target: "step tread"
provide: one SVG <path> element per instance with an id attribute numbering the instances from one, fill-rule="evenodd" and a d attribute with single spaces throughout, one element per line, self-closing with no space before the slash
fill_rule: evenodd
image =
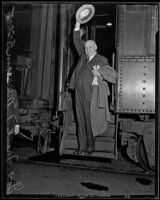
<path id="1" fill-rule="evenodd" d="M 96 137 L 95 140 L 95 142 L 103 142 L 101 143 L 105 142 L 109 142 L 114 143 L 115 142 L 115 138 L 109 137 Z M 74 140 L 77 140 L 77 136 L 75 135 L 69 135 L 67 136 L 66 136 L 65 140 L 72 140 L 70 141 Z"/>
<path id="2" fill-rule="evenodd" d="M 94 152 L 90 155 L 86 157 L 94 157 L 109 158 L 115 158 L 115 154 L 111 152 Z M 76 150 L 74 149 L 65 149 L 63 153 L 63 155 L 67 154 L 65 155 L 69 155 L 78 156 L 73 154 L 73 152 Z"/>
<path id="3" fill-rule="evenodd" d="M 98 151 L 109 152 L 114 152 L 115 143 L 114 141 L 110 142 L 99 142 L 99 141 L 97 142 L 96 140 L 95 145 L 95 151 L 96 151 L 100 152 Z M 69 140 L 66 139 L 64 142 L 64 149 L 77 149 L 78 147 L 78 145 L 77 140 L 71 140 L 67 139 Z"/>

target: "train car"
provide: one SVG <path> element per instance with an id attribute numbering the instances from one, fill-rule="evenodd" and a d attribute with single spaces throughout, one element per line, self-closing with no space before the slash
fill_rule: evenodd
<path id="1" fill-rule="evenodd" d="M 18 4 L 14 3 L 10 4 L 4 4 L 5 24 L 5 31 L 9 31 L 7 21 L 7 15 L 12 7 L 12 20 L 15 40 L 13 56 L 14 60 L 13 68 L 16 77 L 14 81 L 18 94 L 20 107 L 21 133 L 32 141 L 37 140 L 37 150 L 43 154 L 50 151 L 56 151 L 60 156 L 65 155 L 73 155 L 73 151 L 78 148 L 76 132 L 76 125 L 73 93 L 68 88 L 71 76 L 78 59 L 73 43 L 73 30 L 75 22 L 75 17 L 77 9 L 84 4 L 81 3 L 64 3 L 42 4 L 34 3 Z M 111 94 L 109 97 L 109 106 L 111 118 L 107 131 L 95 138 L 95 151 L 91 156 L 97 158 L 97 157 L 114 159 L 118 159 L 118 152 L 125 148 L 128 157 L 136 163 L 139 163 L 146 171 L 153 171 L 155 168 L 155 141 L 156 136 L 155 127 L 156 111 L 155 107 L 156 99 L 156 71 L 158 68 L 156 50 L 157 48 L 156 37 L 158 37 L 158 4 L 125 4 L 91 3 L 95 8 L 95 13 L 90 21 L 82 25 L 86 32 L 84 40 L 91 39 L 96 41 L 98 48 L 98 52 L 108 58 L 110 64 L 117 72 L 118 76 L 116 85 L 109 84 Z"/>

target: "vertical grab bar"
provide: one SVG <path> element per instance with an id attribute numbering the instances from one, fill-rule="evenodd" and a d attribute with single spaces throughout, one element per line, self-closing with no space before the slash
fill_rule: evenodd
<path id="1" fill-rule="evenodd" d="M 112 102 L 111 103 L 114 109 L 115 104 L 114 106 L 114 99 L 115 87 L 113 83 L 112 85 Z M 112 66 L 114 70 L 115 68 L 115 53 L 113 53 L 112 56 Z"/>

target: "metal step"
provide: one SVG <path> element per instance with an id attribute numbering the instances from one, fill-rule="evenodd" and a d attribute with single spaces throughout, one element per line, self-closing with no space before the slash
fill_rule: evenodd
<path id="1" fill-rule="evenodd" d="M 99 158 L 97 157 L 103 158 L 107 158 L 114 159 L 115 157 L 114 153 L 108 152 L 93 152 L 92 154 L 87 156 L 88 157 L 96 157 Z M 73 152 L 76 150 L 72 149 L 65 149 L 64 153 L 62 154 L 67 155 L 72 155 L 76 157 L 78 156 L 73 154 Z M 77 155 L 83 157 L 85 156 Z"/>
<path id="2" fill-rule="evenodd" d="M 95 141 L 95 151 L 98 152 L 114 152 L 114 148 L 115 144 L 113 143 L 115 143 L 114 139 L 110 138 L 109 139 L 108 141 L 98 142 L 100 141 Z M 74 149 L 74 150 L 78 149 L 78 147 L 77 140 L 75 139 L 70 139 L 66 138 L 64 142 L 65 148 L 66 149 Z"/>
<path id="3" fill-rule="evenodd" d="M 93 157 L 108 158 L 117 159 L 117 153 L 116 140 L 115 127 L 115 123 L 111 123 L 115 121 L 115 116 L 113 116 L 111 121 L 112 122 L 108 124 L 108 129 L 102 134 L 95 137 L 95 152 L 94 152 L 89 156 Z M 70 114 L 69 112 L 66 118 L 67 119 L 65 129 L 62 138 L 60 146 L 59 154 L 62 155 L 73 155 L 73 151 L 77 150 L 78 148 L 78 144 L 76 132 L 76 124 L 75 122 L 70 120 Z"/>
<path id="4" fill-rule="evenodd" d="M 95 138 L 100 138 L 98 139 L 102 138 L 103 141 L 104 137 L 113 137 L 111 138 L 115 137 L 115 124 L 108 124 L 108 128 L 107 131 L 106 131 L 100 135 Z M 65 137 L 71 137 L 75 135 L 76 135 L 76 124 L 72 122 L 73 123 L 70 123 L 67 129 L 68 133 L 69 134 Z"/>

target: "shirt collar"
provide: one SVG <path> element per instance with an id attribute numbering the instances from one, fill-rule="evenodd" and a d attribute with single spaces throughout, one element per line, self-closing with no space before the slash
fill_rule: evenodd
<path id="1" fill-rule="evenodd" d="M 92 55 L 89 59 L 90 62 L 97 53 L 95 52 L 96 53 Z"/>

